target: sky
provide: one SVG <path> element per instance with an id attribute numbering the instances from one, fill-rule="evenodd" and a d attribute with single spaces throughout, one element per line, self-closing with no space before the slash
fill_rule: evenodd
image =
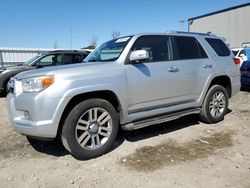
<path id="1" fill-rule="evenodd" d="M 79 48 L 88 46 L 93 38 L 97 38 L 97 43 L 100 44 L 111 39 L 111 34 L 113 30 L 121 32 L 121 36 L 144 32 L 164 32 L 168 30 L 182 30 L 187 31 L 187 21 L 182 24 L 179 21 L 202 15 L 208 13 L 250 2 L 249 0 L 176 0 L 174 1 L 164 0 L 76 0 L 0 0 L 0 47 L 7 47 L 45 48 L 53 48 L 57 43 L 57 47 L 64 48 Z"/>

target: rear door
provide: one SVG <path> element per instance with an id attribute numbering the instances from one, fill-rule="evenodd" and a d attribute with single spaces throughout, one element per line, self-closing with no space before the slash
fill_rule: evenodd
<path id="1" fill-rule="evenodd" d="M 202 91 L 205 86 L 209 76 L 213 70 L 214 66 L 213 62 L 209 58 L 200 42 L 194 37 L 190 36 L 173 36 L 174 56 L 174 60 L 169 63 L 169 68 L 174 67 L 178 70 L 175 81 L 174 81 L 176 89 L 176 100 L 181 101 L 187 104 L 193 105 L 193 102 L 196 102 L 200 96 Z"/>

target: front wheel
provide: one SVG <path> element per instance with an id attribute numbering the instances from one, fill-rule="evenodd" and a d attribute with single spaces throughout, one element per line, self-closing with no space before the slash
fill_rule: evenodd
<path id="1" fill-rule="evenodd" d="M 112 146 L 117 136 L 118 132 L 118 116 L 116 111 L 114 107 L 108 101 L 101 99 L 90 99 L 80 103 L 73 108 L 67 117 L 63 126 L 62 131 L 62 142 L 64 146 L 72 155 L 78 159 L 87 159 L 97 157 L 107 152 Z"/>
<path id="2" fill-rule="evenodd" d="M 219 85 L 215 85 L 211 87 L 208 92 L 203 103 L 203 104 L 200 115 L 201 120 L 207 123 L 216 123 L 223 120 L 224 119 L 224 115 L 227 113 L 228 107 L 228 96 L 227 92 L 225 88 Z"/>

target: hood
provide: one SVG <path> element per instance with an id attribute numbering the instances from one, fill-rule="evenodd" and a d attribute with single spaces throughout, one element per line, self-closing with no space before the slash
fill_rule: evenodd
<path id="1" fill-rule="evenodd" d="M 1 68 L 1 70 L 10 70 L 23 69 L 28 67 L 26 66 L 21 65 L 19 66 L 10 66 Z"/>
<path id="2" fill-rule="evenodd" d="M 92 63 L 82 63 L 74 64 L 64 65 L 56 66 L 46 67 L 38 69 L 35 69 L 23 72 L 20 73 L 15 76 L 17 79 L 21 79 L 30 77 L 34 77 L 39 76 L 52 74 L 61 73 L 70 73 L 78 71 L 80 69 L 84 68 L 84 69 L 88 67 L 95 66 L 98 64 L 100 65 L 104 63 L 94 62 L 90 62 Z"/>
<path id="3" fill-rule="evenodd" d="M 8 71 L 14 72 L 18 71 L 21 70 L 19 71 L 25 70 L 34 69 L 34 67 L 24 66 L 10 66 L 6 67 L 0 68 L 0 72 L 6 71 L 10 72 Z"/>

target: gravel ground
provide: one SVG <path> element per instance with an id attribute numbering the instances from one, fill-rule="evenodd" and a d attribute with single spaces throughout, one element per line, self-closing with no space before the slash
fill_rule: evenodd
<path id="1" fill-rule="evenodd" d="M 94 187 L 106 187 L 110 188 L 115 187 L 182 187 L 215 188 L 219 187 L 250 188 L 250 91 L 244 91 L 239 93 L 230 100 L 229 112 L 226 116 L 224 121 L 211 125 L 200 123 L 196 116 L 188 116 L 178 120 L 150 127 L 133 132 L 121 132 L 112 151 L 105 155 L 95 159 L 84 161 L 79 161 L 75 159 L 64 150 L 62 146 L 53 142 L 39 142 L 31 146 L 26 137 L 13 131 L 7 118 L 6 98 L 0 98 L 0 187 Z"/>

